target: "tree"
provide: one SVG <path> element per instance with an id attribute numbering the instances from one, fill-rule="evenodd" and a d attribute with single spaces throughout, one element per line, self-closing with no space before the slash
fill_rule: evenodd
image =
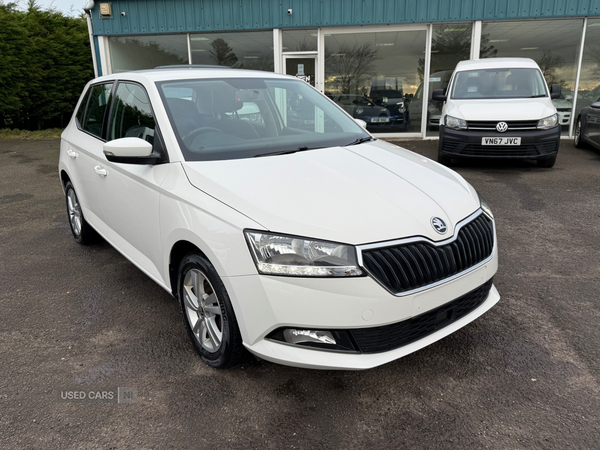
<path id="1" fill-rule="evenodd" d="M 541 58 L 539 58 L 537 62 L 545 78 L 548 85 L 557 84 L 564 86 L 567 82 L 558 76 L 556 72 L 566 64 L 564 58 L 559 55 L 555 55 L 549 50 L 544 50 Z"/>
<path id="2" fill-rule="evenodd" d="M 83 15 L 77 18 L 67 17 L 56 11 L 40 9 L 33 0 L 29 0 L 27 11 L 17 11 L 13 4 L 0 4 L 0 127 L 39 129 L 49 127 L 65 126 L 86 82 L 94 76 L 86 21 Z"/>
<path id="3" fill-rule="evenodd" d="M 328 90 L 336 90 L 342 94 L 359 93 L 367 78 L 375 74 L 374 62 L 381 59 L 378 55 L 378 50 L 370 43 L 349 45 L 345 43 L 339 47 L 336 53 L 326 53 L 325 58 L 326 60 L 325 65 L 328 70 L 328 78 L 326 81 Z"/>
<path id="4" fill-rule="evenodd" d="M 432 41 L 431 64 L 431 73 L 446 70 L 453 70 L 459 62 L 470 58 L 471 42 L 471 29 L 467 27 L 462 31 L 445 32 L 442 30 L 438 31 Z M 489 39 L 489 34 L 483 34 L 481 38 L 480 53 L 479 57 L 483 59 L 493 57 L 497 54 L 498 50 L 493 45 L 488 47 Z M 421 83 L 424 77 L 425 58 L 420 58 L 418 64 L 418 72 Z"/>
<path id="5" fill-rule="evenodd" d="M 221 38 L 218 38 L 209 43 L 213 50 L 209 52 L 212 60 L 218 65 L 228 66 L 234 68 L 238 60 L 238 59 L 233 50 L 225 40 Z"/>

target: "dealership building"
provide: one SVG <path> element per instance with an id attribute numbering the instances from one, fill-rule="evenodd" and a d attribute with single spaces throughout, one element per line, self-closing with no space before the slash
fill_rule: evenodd
<path id="1" fill-rule="evenodd" d="M 239 68 L 272 71 L 300 77 L 331 98 L 351 114 L 368 122 L 370 131 L 385 137 L 436 137 L 441 105 L 431 100 L 432 90 L 446 86 L 457 63 L 461 60 L 500 57 L 529 57 L 537 62 L 549 84 L 561 84 L 563 96 L 553 101 L 558 111 L 564 138 L 573 135 L 573 119 L 580 109 L 600 99 L 600 0 L 121 0 L 104 2 L 91 0 L 86 7 L 96 74 L 101 75 L 180 64 L 223 65 Z"/>

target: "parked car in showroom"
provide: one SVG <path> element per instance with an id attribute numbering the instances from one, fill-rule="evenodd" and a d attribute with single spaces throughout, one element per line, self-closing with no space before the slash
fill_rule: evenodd
<path id="1" fill-rule="evenodd" d="M 598 100 L 587 107 L 584 107 L 579 113 L 575 127 L 574 138 L 575 147 L 582 148 L 588 145 L 600 149 L 600 97 Z"/>
<path id="2" fill-rule="evenodd" d="M 551 100 L 557 111 L 559 123 L 562 127 L 567 127 L 570 125 L 572 113 L 572 101 L 566 98 L 562 92 L 561 93 L 560 97 Z"/>
<path id="3" fill-rule="evenodd" d="M 395 105 L 382 104 L 380 99 L 378 106 L 371 98 L 363 95 L 351 94 L 342 94 L 329 97 L 354 118 L 363 120 L 367 125 L 367 130 L 371 132 L 383 132 L 406 131 L 408 124 L 406 117 L 404 105 Z"/>
<path id="4" fill-rule="evenodd" d="M 61 138 L 59 172 L 72 233 L 77 243 L 90 244 L 98 234 L 179 301 L 187 334 L 200 357 L 212 367 L 228 367 L 239 361 L 246 349 L 261 358 L 286 365 L 323 369 L 365 369 L 387 363 L 422 348 L 458 330 L 490 309 L 500 299 L 492 280 L 499 262 L 493 213 L 474 188 L 458 174 L 426 158 L 373 137 L 337 105 L 303 81 L 283 75 L 234 69 L 185 66 L 103 76 L 88 83 Z M 312 104 L 312 127 L 296 128 L 289 120 L 290 103 L 299 98 Z M 249 103 L 258 107 L 262 121 L 243 120 L 235 115 Z"/>
<path id="5" fill-rule="evenodd" d="M 413 98 L 408 104 L 409 117 L 412 125 L 421 124 L 423 99 L 423 83 L 420 83 Z M 443 102 L 439 101 L 435 101 L 430 98 L 427 103 L 427 129 L 430 131 L 438 131 L 439 125 L 442 112 Z M 447 88 L 454 70 L 444 70 L 430 74 L 429 85 L 429 95 L 431 96 L 433 91 L 439 88 L 443 90 Z"/>
<path id="6" fill-rule="evenodd" d="M 449 165 L 452 159 L 483 158 L 513 158 L 537 160 L 539 166 L 549 168 L 554 166 L 559 148 L 561 129 L 557 112 L 551 100 L 560 97 L 561 85 L 554 84 L 549 90 L 538 64 L 528 58 L 491 58 L 487 59 L 460 61 L 456 67 L 447 91 L 440 89 L 433 92 L 433 100 L 445 102 L 442 111 L 438 156 L 438 162 Z"/>

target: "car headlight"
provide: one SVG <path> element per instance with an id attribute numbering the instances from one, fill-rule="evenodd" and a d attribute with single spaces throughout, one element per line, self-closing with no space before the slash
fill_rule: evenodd
<path id="1" fill-rule="evenodd" d="M 363 274 L 357 263 L 355 247 L 332 242 L 316 240 L 293 236 L 254 231 L 244 231 L 258 271 L 260 274 L 314 277 L 338 277 L 359 276 Z"/>
<path id="2" fill-rule="evenodd" d="M 558 123 L 558 114 L 554 114 L 550 116 L 545 118 L 538 121 L 537 125 L 537 129 L 549 129 L 555 127 Z"/>
<path id="3" fill-rule="evenodd" d="M 485 200 L 478 194 L 481 208 L 485 214 L 489 216 L 493 221 L 494 219 L 494 217 L 490 207 L 489 206 Z"/>
<path id="4" fill-rule="evenodd" d="M 466 120 L 453 117 L 453 116 L 446 115 L 445 118 L 445 126 L 449 128 L 456 129 L 467 129 L 467 124 Z"/>

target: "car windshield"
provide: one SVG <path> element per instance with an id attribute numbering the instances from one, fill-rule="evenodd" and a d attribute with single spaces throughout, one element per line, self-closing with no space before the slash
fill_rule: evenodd
<path id="1" fill-rule="evenodd" d="M 346 146 L 370 139 L 368 134 L 332 102 L 303 81 L 292 79 L 252 78 L 226 78 L 222 79 L 200 79 L 158 82 L 157 84 L 186 161 L 197 161 L 235 159 L 273 155 L 336 146 Z"/>
<path id="2" fill-rule="evenodd" d="M 452 88 L 451 99 L 494 99 L 547 97 L 547 92 L 545 83 L 540 70 L 532 68 L 515 68 L 511 69 L 484 69 L 458 72 Z"/>

